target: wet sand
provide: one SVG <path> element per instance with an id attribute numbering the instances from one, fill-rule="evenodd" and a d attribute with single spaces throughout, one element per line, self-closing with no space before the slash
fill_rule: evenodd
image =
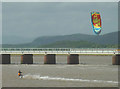
<path id="1" fill-rule="evenodd" d="M 9 65 L 3 65 L 2 68 L 2 86 L 5 87 L 117 87 L 118 85 L 118 66 L 114 65 L 112 65 L 112 56 L 80 56 L 80 64 L 76 65 L 69 65 L 65 63 L 67 63 L 67 59 L 66 55 L 57 55 L 56 60 L 57 64 L 53 65 L 44 65 L 43 62 L 43 55 L 38 55 L 34 56 L 34 64 L 31 65 L 23 64 L 21 66 L 20 61 L 20 55 L 15 55 L 10 58 L 12 58 L 11 62 L 13 63 Z M 19 78 L 17 75 L 17 73 L 19 69 L 23 72 L 24 78 L 20 79 Z"/>

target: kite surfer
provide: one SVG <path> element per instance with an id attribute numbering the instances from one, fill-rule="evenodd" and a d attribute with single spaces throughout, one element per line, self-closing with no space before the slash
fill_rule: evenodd
<path id="1" fill-rule="evenodd" d="M 22 78 L 23 76 L 21 71 L 19 69 L 18 74 L 19 78 Z"/>

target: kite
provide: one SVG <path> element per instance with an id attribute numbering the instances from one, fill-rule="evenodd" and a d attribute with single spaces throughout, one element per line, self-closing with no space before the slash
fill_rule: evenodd
<path id="1" fill-rule="evenodd" d="M 101 25 L 101 20 L 100 13 L 98 12 L 91 12 L 91 19 L 93 30 L 95 33 L 96 34 L 100 34 L 102 28 Z"/>

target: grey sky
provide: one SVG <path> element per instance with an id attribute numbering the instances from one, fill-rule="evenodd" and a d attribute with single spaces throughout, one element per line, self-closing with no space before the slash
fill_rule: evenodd
<path id="1" fill-rule="evenodd" d="M 0 44 L 2 44 L 2 12 L 1 14 L 2 10 L 2 3 L 0 1 Z M 1 45 L 0 47 L 1 49 Z"/>
<path id="2" fill-rule="evenodd" d="M 118 2 L 120 0 L 2 0 L 2 2 Z"/>
<path id="3" fill-rule="evenodd" d="M 63 35 L 79 33 L 89 34 L 94 35 L 93 31 L 92 30 L 90 12 L 93 11 L 99 11 L 101 15 L 102 21 L 102 33 L 100 34 L 103 34 L 116 31 L 118 30 L 118 12 L 117 1 L 116 3 L 110 2 L 112 3 L 98 2 L 94 3 L 84 2 L 59 2 L 57 3 L 53 2 L 47 3 L 49 2 L 42 3 L 44 2 L 21 2 L 17 3 L 13 2 L 9 3 L 8 2 L 4 2 L 2 5 L 3 12 L 2 13 L 3 18 L 2 16 L 3 32 L 2 34 L 5 38 L 5 36 L 15 36 L 31 38 L 35 38 L 40 36 L 55 35 Z"/>

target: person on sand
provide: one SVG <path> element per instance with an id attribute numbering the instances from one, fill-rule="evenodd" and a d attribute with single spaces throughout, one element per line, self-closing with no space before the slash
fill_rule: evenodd
<path id="1" fill-rule="evenodd" d="M 19 69 L 18 74 L 18 75 L 21 79 L 22 77 L 23 76 L 21 71 Z"/>

